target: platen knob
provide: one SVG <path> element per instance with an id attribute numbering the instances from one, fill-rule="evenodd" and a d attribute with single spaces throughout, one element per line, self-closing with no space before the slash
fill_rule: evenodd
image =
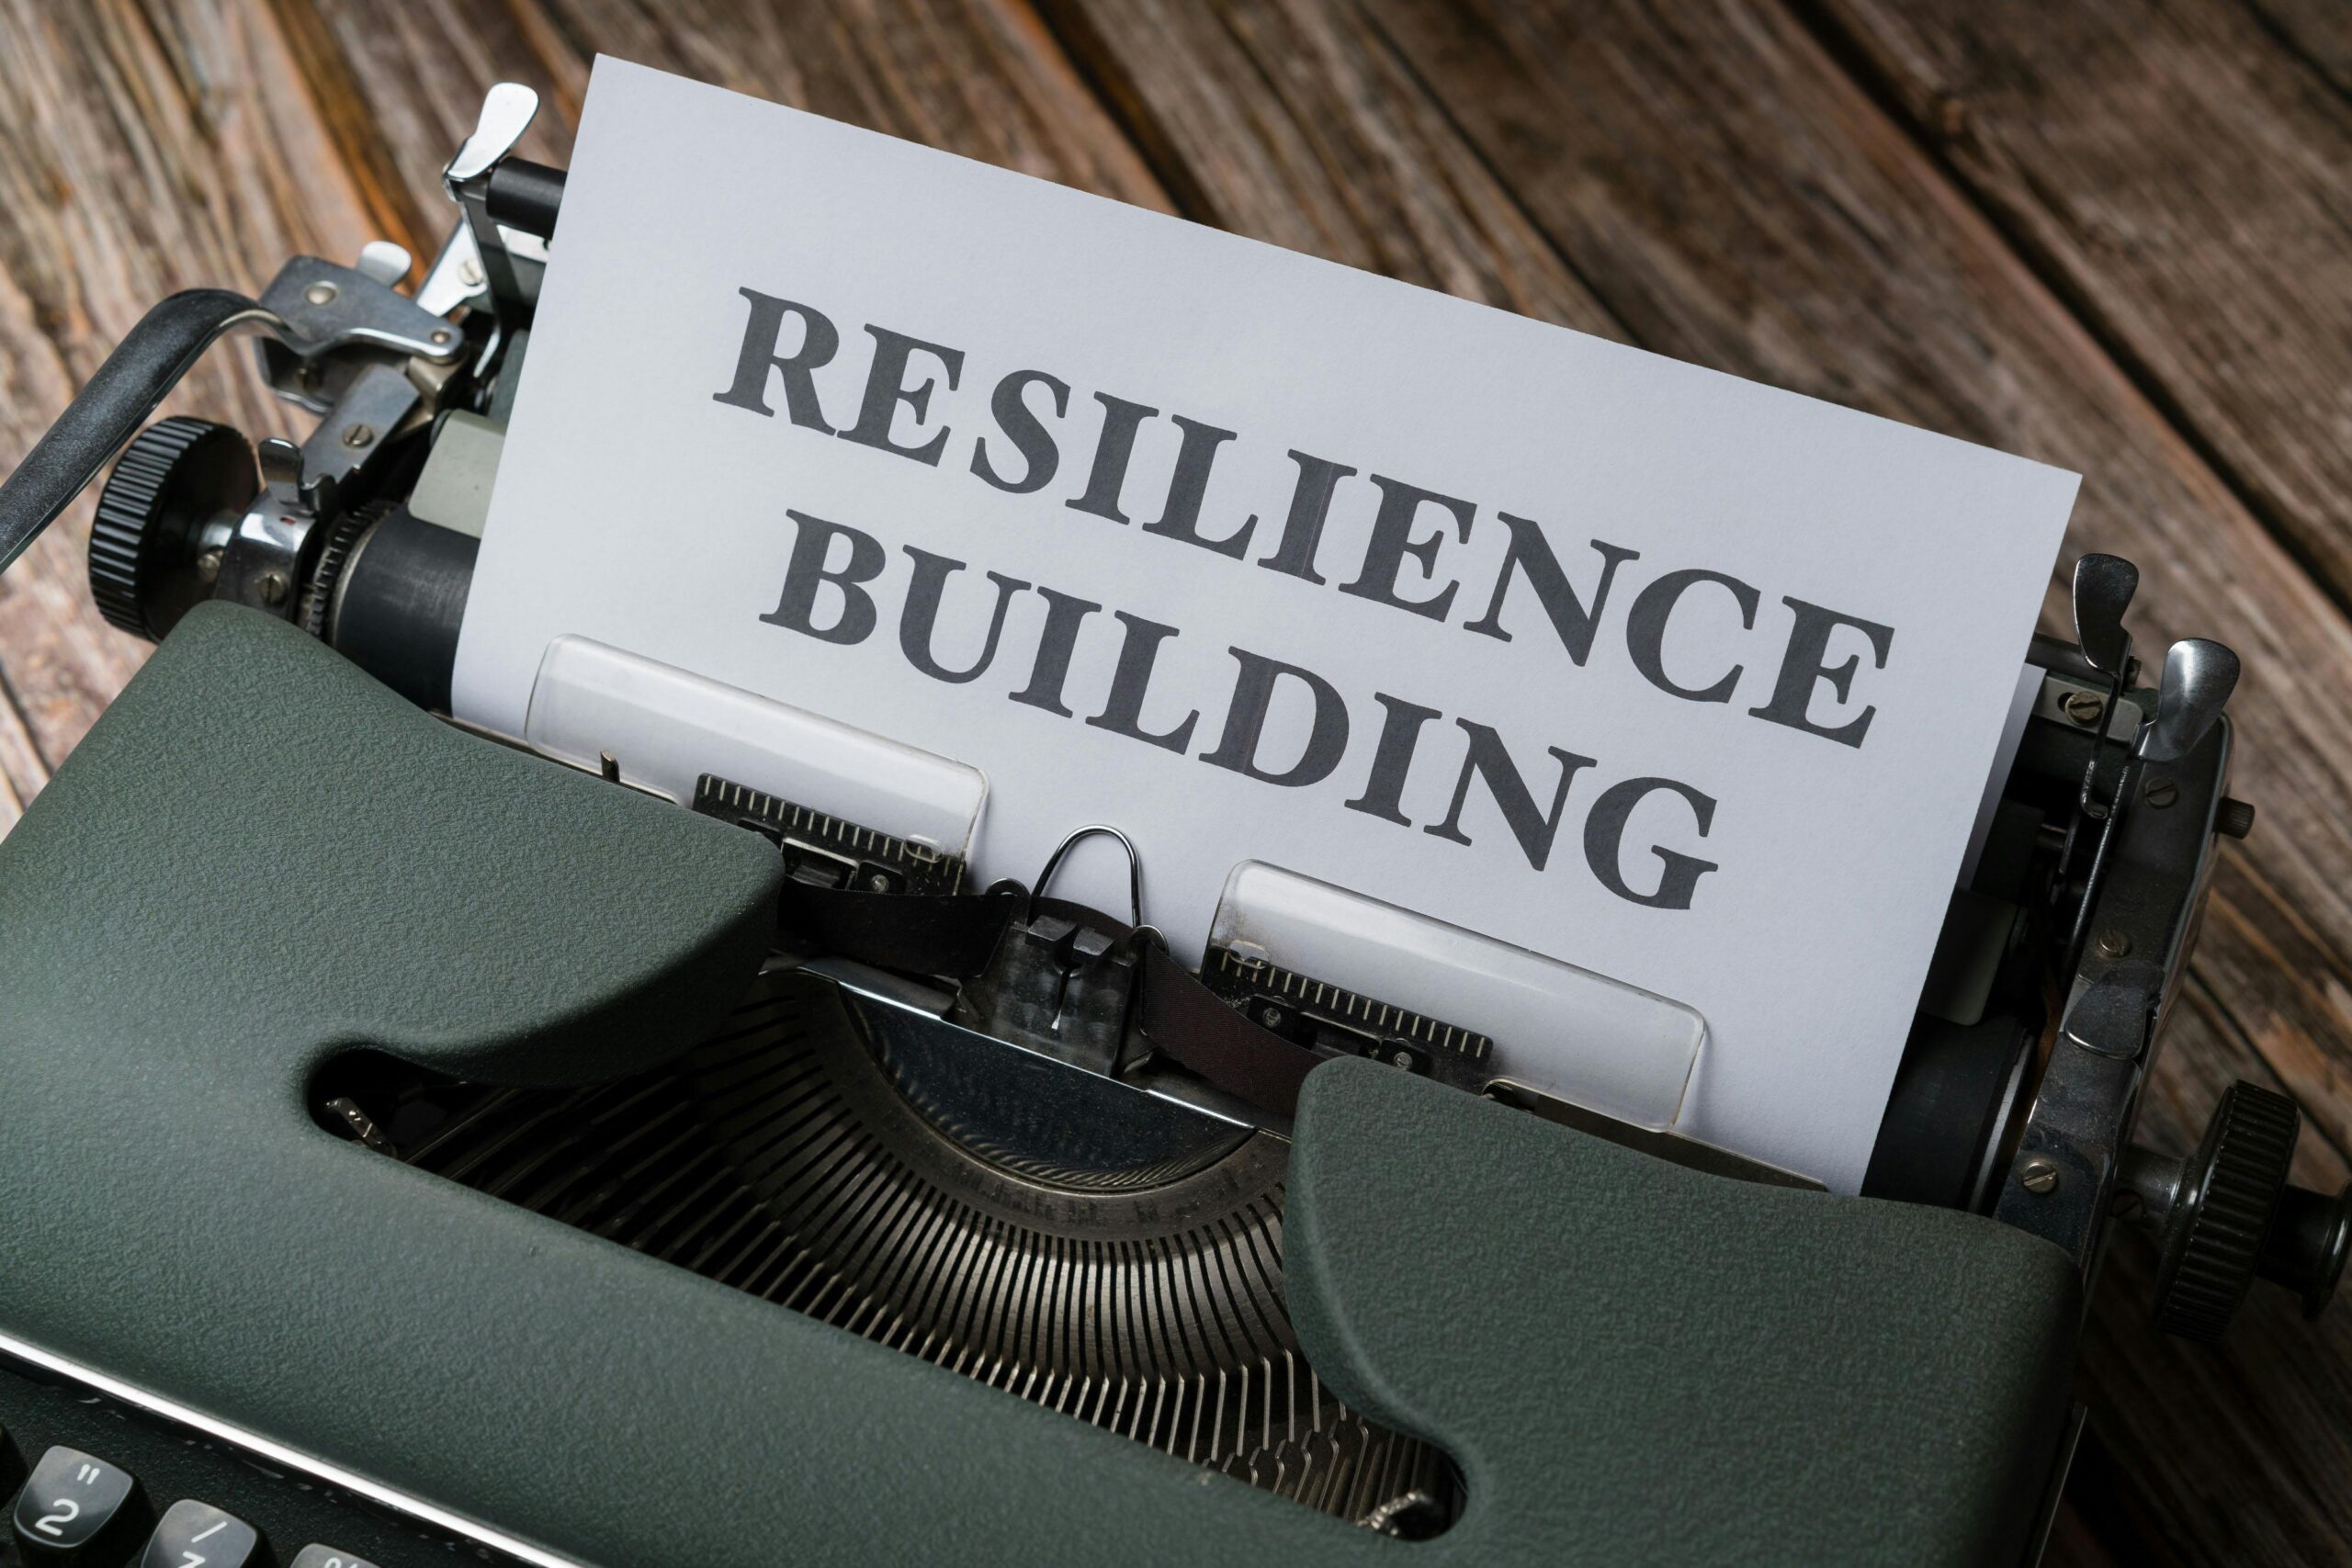
<path id="1" fill-rule="evenodd" d="M 2299 1187 L 2290 1187 L 2283 1194 L 2265 1240 L 2259 1269 L 2262 1277 L 2298 1293 L 2306 1318 L 2316 1318 L 2328 1305 L 2352 1256 L 2352 1181 L 2334 1196 Z"/>
<path id="2" fill-rule="evenodd" d="M 2300 1126 L 2300 1111 L 2292 1100 L 2252 1084 L 2238 1081 L 2222 1093 L 2198 1149 L 2180 1168 L 2177 1186 L 2164 1228 L 2156 1291 L 2155 1321 L 2167 1331 L 2191 1339 L 2211 1340 L 2221 1337 L 2263 1262 L 2265 1240 L 2280 1203 Z"/>
<path id="3" fill-rule="evenodd" d="M 192 418 L 173 417 L 152 425 L 129 444 L 100 494 L 89 544 L 88 574 L 93 597 L 106 620 L 127 632 L 158 639 L 192 606 L 208 595 L 220 561 L 219 551 L 259 489 L 254 452 L 243 434 L 232 428 Z"/>

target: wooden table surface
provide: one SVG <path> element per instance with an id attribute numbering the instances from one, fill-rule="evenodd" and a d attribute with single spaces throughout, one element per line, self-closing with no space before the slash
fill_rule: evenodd
<path id="1" fill-rule="evenodd" d="M 2211 635 L 2243 654 L 2236 791 L 2262 813 L 2250 841 L 2224 844 L 2209 917 L 2143 1121 L 2150 1142 L 2185 1146 L 2221 1087 L 2237 1077 L 2290 1091 L 2308 1112 L 2299 1179 L 2342 1185 L 2352 1138 L 2352 7 L 2341 0 L 1767 0 L 1734 6 L 1630 0 L 1357 5 L 1350 0 L 870 0 L 836 6 L 630 0 L 0 0 L 0 468 L 11 465 L 150 301 L 196 283 L 258 289 L 290 253 L 347 260 L 379 235 L 427 255 L 451 220 L 436 176 L 493 80 L 530 83 L 548 107 L 526 152 L 561 161 L 594 52 L 601 50 L 2073 468 L 2086 475 L 2067 551 L 2112 550 L 2140 563 L 2139 640 Z M 2352 1302 L 2315 1326 L 2264 1289 L 2220 1349 L 2167 1341 L 2148 1323 L 2149 1249 L 2118 1246 L 2080 1358 L 2080 1392 L 2095 1412 L 2050 1560 L 2054 1563 L 2352 1563 Z M 0 828 L 13 820 L 144 654 L 91 610 L 82 575 L 87 502 L 0 583 Z M 236 354 L 211 356 L 174 408 L 286 432 Z"/>

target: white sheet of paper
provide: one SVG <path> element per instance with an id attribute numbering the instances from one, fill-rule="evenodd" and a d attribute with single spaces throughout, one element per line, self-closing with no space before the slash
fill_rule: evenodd
<path id="1" fill-rule="evenodd" d="M 2077 482 L 2056 469 L 608 59 L 597 63 L 458 655 L 458 715 L 515 735 L 549 640 L 575 632 L 926 748 L 984 770 L 990 792 L 973 857 L 976 881 L 1032 877 L 1069 829 L 1108 820 L 1140 844 L 1148 919 L 1196 959 L 1227 871 L 1245 858 L 1272 862 L 1689 1002 L 1713 1032 L 1682 1119 L 1685 1131 L 1854 1190 L 1862 1175 Z M 1278 784 L 1203 761 L 1220 748 L 1241 663 L 1232 648 L 1316 673 L 1342 705 L 1347 731 L 1326 777 Z M 797 513 L 858 531 L 880 552 L 871 634 L 849 643 L 799 630 L 786 592 Z M 841 341 L 809 379 L 827 432 L 793 421 L 783 373 L 756 378 L 769 415 L 725 400 L 757 312 L 747 291 L 787 302 L 777 352 L 799 352 L 813 310 Z M 1673 779 L 1714 804 L 1704 834 L 1681 792 L 1641 792 L 1616 856 L 1628 892 L 1657 894 L 1668 852 L 1710 862 L 1680 909 L 1638 903 L 1603 886 L 1586 838 L 1603 791 L 1639 779 Z M 1893 629 L 1881 667 L 1865 630 L 1833 626 L 1820 665 L 1856 661 L 1843 699 L 1831 678 L 1803 680 L 1805 723 L 1826 729 L 1869 718 L 1858 746 L 1766 717 L 1799 616 L 1792 600 Z M 980 662 L 1001 576 L 1013 581 L 993 660 L 958 682 L 921 671 L 900 643 L 917 549 L 951 559 L 929 654 L 948 672 Z M 1524 569 L 1489 612 L 1514 532 L 1503 514 L 1530 520 L 1597 627 L 1580 662 Z M 1136 728 L 1184 740 L 1157 745 L 1102 724 L 1126 629 L 1117 613 L 1167 627 Z M 1146 529 L 1167 509 L 1181 436 L 1176 416 L 1218 430 L 1194 531 L 1238 554 Z M 880 337 L 874 327 L 956 353 L 910 350 L 886 436 L 900 448 L 943 441 L 933 462 L 854 438 Z M 1303 467 L 1294 451 L 1341 466 L 1309 578 L 1274 569 Z M 1052 481 L 1023 493 L 985 481 L 1034 476 L 991 399 L 1023 369 L 1067 385 L 1067 413 L 1033 380 L 1023 405 L 1055 446 Z M 1080 509 L 1109 418 L 1099 394 L 1145 406 L 1114 519 Z M 1670 603 L 1655 677 L 1720 699 L 1672 695 L 1640 670 L 1630 628 L 1654 583 L 1693 570 L 1752 589 L 1752 629 L 1733 586 L 1698 579 Z M 1280 774 L 1307 753 L 1316 703 L 1304 678 L 1279 677 L 1254 761 Z M 1467 538 L 1442 502 L 1420 504 L 1396 570 L 1374 567 L 1375 476 L 1467 502 Z M 1009 699 L 1035 684 L 1049 590 L 1084 603 L 1057 711 Z M 1387 713 L 1375 693 L 1428 709 L 1390 816 L 1364 809 Z M 1523 844 L 1488 773 L 1466 773 L 1466 722 L 1487 727 L 1524 781 Z M 1124 862 L 1090 849 L 1056 889 L 1123 909 Z M 806 610 L 809 627 L 832 629 L 849 596 L 828 586 Z M 1566 769 L 1568 787 L 1542 870 L 1544 821 Z M 1603 598 L 1598 539 L 1626 552 Z M 826 569 L 852 564 L 854 547 L 834 537 Z"/>

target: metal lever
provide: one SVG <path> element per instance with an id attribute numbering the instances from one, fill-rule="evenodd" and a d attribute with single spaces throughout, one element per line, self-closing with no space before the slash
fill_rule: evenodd
<path id="1" fill-rule="evenodd" d="M 537 93 L 522 84 L 503 82 L 495 84 L 485 95 L 476 127 L 443 171 L 444 184 L 454 198 L 463 185 L 488 175 L 514 147 L 537 114 L 538 100 Z"/>
<path id="2" fill-rule="evenodd" d="M 2167 652 L 2158 694 L 2156 716 L 2141 732 L 2133 752 L 2139 761 L 2164 764 L 2178 761 L 2197 746 L 2221 715 L 2239 678 L 2240 663 L 2234 653 L 2225 646 L 2207 639 L 2190 638 L 2174 643 Z"/>
<path id="3" fill-rule="evenodd" d="M 2110 828 L 2121 807 L 2120 793 L 2103 797 L 2099 787 L 2112 732 L 2103 716 L 2116 712 L 2131 676 L 2132 639 L 2123 619 L 2137 589 L 2140 575 L 2134 563 L 2120 557 L 2091 553 L 2078 559 L 2073 580 L 2072 605 L 2078 644 L 2092 669 L 2108 679 L 2100 726 L 2084 778 L 2082 800 L 2086 814 L 2105 810 Z M 2123 746 L 2124 766 L 2128 772 L 2130 750 Z"/>
<path id="4" fill-rule="evenodd" d="M 2129 959 L 2102 972 L 2066 1010 L 2061 1030 L 2065 1039 L 2083 1049 L 2122 1061 L 2138 1060 L 2153 1036 L 2165 978 L 2165 967 L 2146 959 Z"/>
<path id="5" fill-rule="evenodd" d="M 445 188 L 464 214 L 467 232 L 502 328 L 514 328 L 524 306 L 524 290 L 510 253 L 490 208 L 490 188 L 492 175 L 516 145 L 537 114 L 538 96 L 531 88 L 516 83 L 498 83 L 485 96 L 477 126 L 442 174 Z"/>
<path id="6" fill-rule="evenodd" d="M 74 500 L 136 434 L 204 351 L 225 333 L 240 326 L 254 326 L 285 342 L 292 336 L 284 319 L 246 296 L 223 289 L 193 289 L 172 295 L 150 310 L 95 373 L 0 488 L 0 570 L 5 570 Z"/>
<path id="7" fill-rule="evenodd" d="M 2120 557 L 2092 553 L 2078 559 L 2074 577 L 2072 601 L 2077 640 L 2089 664 L 2115 683 L 2123 681 L 2131 656 L 2132 639 L 2122 619 L 2136 592 L 2140 575 L 2135 564 Z"/>

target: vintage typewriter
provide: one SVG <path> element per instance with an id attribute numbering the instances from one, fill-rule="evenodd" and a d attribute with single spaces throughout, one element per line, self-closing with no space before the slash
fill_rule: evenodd
<path id="1" fill-rule="evenodd" d="M 399 248 L 290 262 L 259 299 L 198 289 L 156 306 L 0 490 L 2 564 L 113 463 L 88 548 L 97 606 L 159 649 L 0 849 L 0 1545 L 24 1562 L 381 1568 L 448 1561 L 699 1567 L 805 1562 L 2021 1562 L 2034 1557 L 2072 1450 L 2071 1349 L 2101 1257 L 2127 1213 L 2162 1251 L 2154 1314 L 2177 1334 L 2218 1336 L 2256 1277 L 2326 1303 L 2352 1242 L 2352 1199 L 2290 1186 L 2297 1107 L 2250 1083 L 2230 1089 L 2193 1151 L 2136 1146 L 2133 1111 L 2197 927 L 2216 839 L 2253 826 L 2227 788 L 2233 657 L 2212 642 L 2174 644 L 2151 688 L 2123 624 L 2136 572 L 2095 556 L 2075 573 L 2075 644 L 2035 641 L 2036 697 L 1968 885 L 1955 895 L 1861 1199 L 1836 1197 L 1673 1131 L 1704 1021 L 1605 980 L 1265 866 L 1237 871 L 1206 953 L 1179 955 L 1141 922 L 1022 886 L 967 886 L 969 770 L 587 643 L 551 649 L 525 737 L 479 736 L 445 720 L 457 632 L 564 177 L 510 154 L 536 100 L 502 85 L 445 175 L 462 219 L 413 294 Z M 300 444 L 152 413 L 198 354 L 232 328 L 254 328 L 267 381 L 317 423 Z"/>

